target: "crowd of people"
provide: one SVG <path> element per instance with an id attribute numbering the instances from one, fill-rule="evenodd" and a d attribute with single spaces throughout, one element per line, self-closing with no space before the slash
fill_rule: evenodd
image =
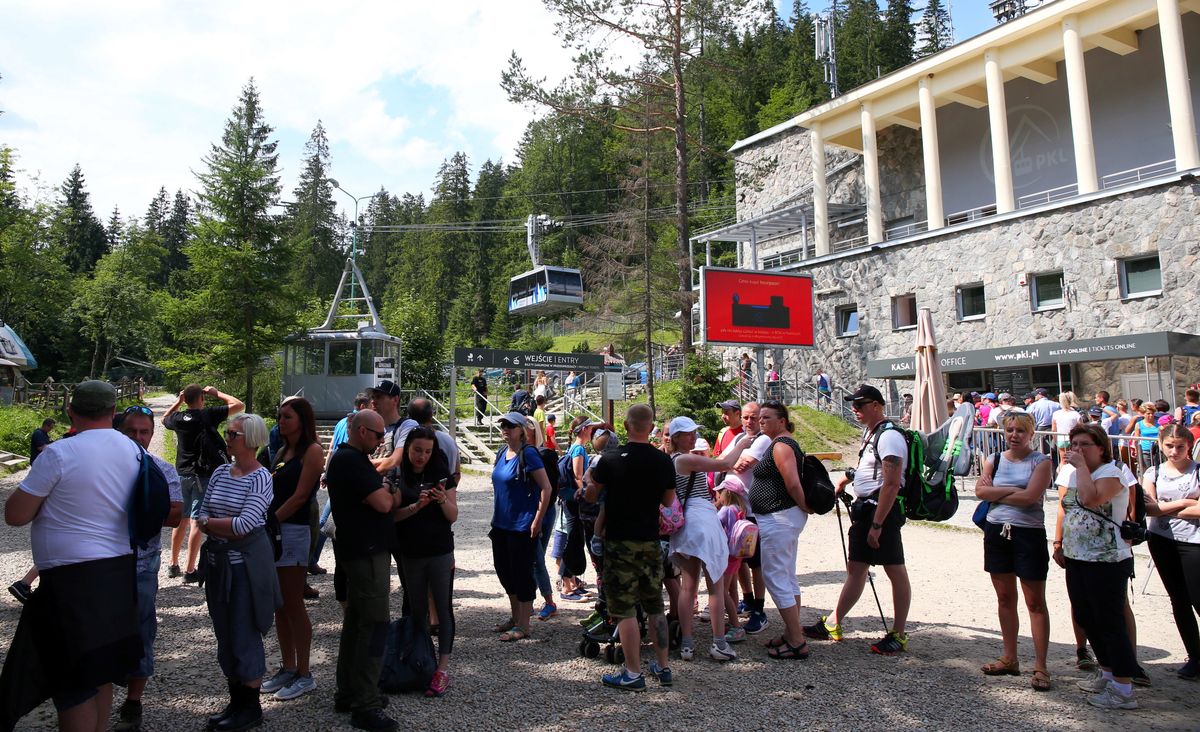
<path id="1" fill-rule="evenodd" d="M 878 389 L 863 383 L 845 398 L 863 430 L 857 464 L 834 486 L 847 502 L 846 575 L 834 610 L 804 625 L 797 569 L 799 540 L 812 513 L 802 476 L 804 459 L 787 406 L 777 401 L 716 403 L 724 426 L 709 442 L 693 417 L 679 414 L 658 425 L 649 406 L 634 403 L 624 416 L 624 441 L 613 425 L 577 416 L 556 439 L 544 389 L 535 382 L 496 422 L 503 440 L 491 467 L 493 506 L 489 533 L 497 582 L 509 600 L 509 612 L 494 627 L 498 642 L 521 642 L 558 613 L 558 602 L 594 603 L 596 623 L 620 641 L 624 666 L 601 677 L 604 685 L 634 691 L 674 682 L 673 660 L 694 662 L 699 635 L 709 635 L 707 656 L 722 664 L 738 659 L 736 645 L 771 628 L 765 602 L 769 594 L 782 626 L 762 644 L 770 659 L 805 661 L 816 641 L 842 642 L 844 620 L 862 596 L 873 566 L 882 567 L 891 587 L 893 619 L 869 651 L 888 657 L 906 651 L 911 590 L 905 562 L 900 492 L 910 452 Z M 334 704 L 360 730 L 396 730 L 380 688 L 393 562 L 404 591 L 402 613 L 437 640 L 437 662 L 424 694 L 436 698 L 448 692 L 454 637 L 454 531 L 461 466 L 455 440 L 433 426 L 433 406 L 421 397 L 401 406 L 401 389 L 382 380 L 337 425 L 328 457 L 319 442 L 313 408 L 303 397 L 283 400 L 273 430 L 235 397 L 193 383 L 184 389 L 161 421 L 179 437 L 174 466 L 154 457 L 171 490 L 169 578 L 202 585 L 230 701 L 208 719 L 208 729 L 229 732 L 261 724 L 263 693 L 284 701 L 310 694 L 319 684 L 311 669 L 312 626 L 304 601 L 327 539 L 334 546 L 334 594 L 344 613 L 335 676 Z M 1081 668 L 1096 672 L 1080 683 L 1091 704 L 1110 709 L 1136 708 L 1133 684 L 1149 682 L 1136 657 L 1136 626 L 1125 595 L 1141 514 L 1149 515 L 1149 549 L 1166 588 L 1188 657 L 1178 676 L 1200 679 L 1200 476 L 1194 456 L 1200 424 L 1200 391 L 1187 390 L 1185 405 L 1109 403 L 1105 391 L 1088 410 L 1068 391 L 1055 403 L 1036 391 L 1023 408 L 1009 395 L 978 394 L 981 426 L 995 425 L 1003 436 L 985 456 L 976 490 L 982 509 L 984 564 L 996 593 L 1002 644 L 1001 657 L 980 669 L 987 675 L 1019 675 L 1017 589 L 1024 595 L 1034 643 L 1033 690 L 1054 687 L 1047 661 L 1050 621 L 1045 598 L 1050 559 L 1064 568 Z M 157 543 L 131 548 L 127 499 L 155 429 L 154 413 L 140 404 L 118 412 L 112 386 L 93 380 L 76 386 L 68 411 L 75 436 L 53 442 L 42 425 L 32 468 L 4 506 L 9 525 L 30 524 L 34 569 L 10 588 L 25 607 L 0 679 L 0 695 L 23 702 L 2 712 L 6 729 L 44 699 L 53 699 L 63 730 L 107 728 L 116 682 L 128 687 L 115 729 L 140 730 L 145 686 L 154 671 L 155 609 L 161 551 Z M 1053 540 L 1048 542 L 1044 495 L 1053 488 L 1059 496 Z M 58 657 L 67 672 L 26 673 L 24 664 Z M 269 670 L 264 639 L 273 628 L 281 665 Z M 652 643 L 653 659 L 641 666 L 643 635 Z M 1037 444 L 1038 431 L 1056 435 L 1052 449 Z M 471 389 L 486 400 L 486 380 Z M 595 586 L 583 581 L 590 563 Z"/>

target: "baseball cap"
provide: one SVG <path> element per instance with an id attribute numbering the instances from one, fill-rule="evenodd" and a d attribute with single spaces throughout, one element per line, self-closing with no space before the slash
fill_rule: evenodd
<path id="1" fill-rule="evenodd" d="M 842 398 L 845 402 L 849 402 L 861 400 L 866 400 L 878 402 L 882 404 L 885 403 L 882 393 L 876 388 L 867 384 L 860 384 L 854 392 Z"/>
<path id="2" fill-rule="evenodd" d="M 1094 417 L 1099 417 L 1103 416 L 1104 412 L 1103 408 L 1096 406 L 1094 406 L 1088 409 L 1088 414 Z"/>
<path id="3" fill-rule="evenodd" d="M 70 403 L 71 408 L 83 414 L 96 414 L 114 409 L 117 401 L 116 391 L 112 385 L 106 382 L 98 380 L 88 380 L 78 384 L 73 391 Z"/>
<path id="4" fill-rule="evenodd" d="M 983 394 L 983 398 L 985 398 L 993 401 L 997 399 L 997 395 L 992 392 L 988 392 Z"/>
<path id="5" fill-rule="evenodd" d="M 716 403 L 716 407 L 722 411 L 730 409 L 740 409 L 741 406 L 739 402 L 733 399 L 729 399 L 724 401 Z"/>
<path id="6" fill-rule="evenodd" d="M 502 425 L 527 427 L 526 416 L 518 412 L 513 411 L 501 415 L 498 421 Z"/>
<path id="7" fill-rule="evenodd" d="M 693 450 L 706 451 L 710 450 L 710 446 L 706 439 L 700 436 L 696 441 L 695 445 Z"/>
<path id="8" fill-rule="evenodd" d="M 400 395 L 401 391 L 398 385 L 389 380 L 384 380 L 370 389 L 374 391 L 380 392 L 389 397 L 396 397 Z"/>
<path id="9" fill-rule="evenodd" d="M 729 474 L 716 488 L 717 491 L 728 490 L 735 494 L 743 497 L 747 497 L 747 490 L 745 485 L 741 478 L 734 474 Z"/>
<path id="10" fill-rule="evenodd" d="M 668 426 L 669 432 L 672 435 L 683 433 L 695 432 L 699 430 L 699 426 L 692 418 L 685 416 L 680 416 L 671 420 Z"/>
<path id="11" fill-rule="evenodd" d="M 1040 395 L 1045 397 L 1049 397 L 1049 391 L 1043 387 L 1039 387 L 1033 392 L 1037 395 Z"/>
<path id="12" fill-rule="evenodd" d="M 1013 400 L 1014 398 L 1011 393 L 1004 392 L 999 394 L 998 399 L 1001 402 L 1009 400 Z"/>

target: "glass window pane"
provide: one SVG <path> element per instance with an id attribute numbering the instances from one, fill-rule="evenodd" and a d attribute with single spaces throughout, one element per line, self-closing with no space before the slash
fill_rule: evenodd
<path id="1" fill-rule="evenodd" d="M 357 348 L 357 342 L 350 342 L 346 343 L 331 343 L 329 349 L 330 376 L 351 376 L 355 374 L 355 363 Z"/>
<path id="2" fill-rule="evenodd" d="M 965 318 L 979 317 L 985 315 L 986 308 L 985 304 L 984 285 L 971 285 L 960 288 L 959 293 L 960 317 Z"/>
<path id="3" fill-rule="evenodd" d="M 359 364 L 359 374 L 373 374 L 373 369 L 374 347 L 376 342 L 371 340 L 365 340 L 360 343 L 361 353 Z"/>
<path id="4" fill-rule="evenodd" d="M 858 315 L 857 306 L 844 308 L 837 310 L 837 335 L 853 335 L 857 334 L 859 329 L 858 322 Z"/>
<path id="5" fill-rule="evenodd" d="M 1062 272 L 1054 272 L 1035 276 L 1035 307 L 1040 308 L 1055 307 L 1064 305 Z"/>
<path id="6" fill-rule="evenodd" d="M 893 306 L 893 325 L 894 329 L 900 329 L 915 326 L 917 321 L 917 307 L 915 295 L 910 294 L 895 297 L 892 302 Z"/>
<path id="7" fill-rule="evenodd" d="M 305 345 L 305 375 L 324 375 L 324 367 L 325 343 L 311 343 Z"/>
<path id="8" fill-rule="evenodd" d="M 1160 266 L 1158 256 L 1154 256 L 1123 261 L 1125 277 L 1125 295 L 1131 295 L 1161 291 L 1162 287 Z"/>

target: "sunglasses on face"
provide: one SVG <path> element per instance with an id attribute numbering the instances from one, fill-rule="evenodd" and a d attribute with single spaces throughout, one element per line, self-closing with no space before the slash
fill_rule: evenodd
<path id="1" fill-rule="evenodd" d="M 154 414 L 151 408 L 141 405 L 135 405 L 126 408 L 123 412 L 123 415 L 139 414 L 152 417 Z"/>
<path id="2" fill-rule="evenodd" d="M 364 426 L 363 429 L 372 434 L 378 439 L 381 440 L 385 437 L 386 431 L 378 431 Z"/>
<path id="3" fill-rule="evenodd" d="M 233 438 L 242 436 L 246 433 L 227 429 L 225 432 L 226 440 L 233 439 Z"/>
<path id="4" fill-rule="evenodd" d="M 874 403 L 874 400 L 864 399 L 858 400 L 852 400 L 852 408 L 860 410 L 866 406 Z"/>

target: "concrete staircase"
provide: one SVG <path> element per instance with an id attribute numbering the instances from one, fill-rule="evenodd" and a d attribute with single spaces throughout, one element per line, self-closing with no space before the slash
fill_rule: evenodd
<path id="1" fill-rule="evenodd" d="M 28 467 L 30 461 L 26 457 L 2 451 L 0 451 L 0 472 L 15 472 Z"/>

